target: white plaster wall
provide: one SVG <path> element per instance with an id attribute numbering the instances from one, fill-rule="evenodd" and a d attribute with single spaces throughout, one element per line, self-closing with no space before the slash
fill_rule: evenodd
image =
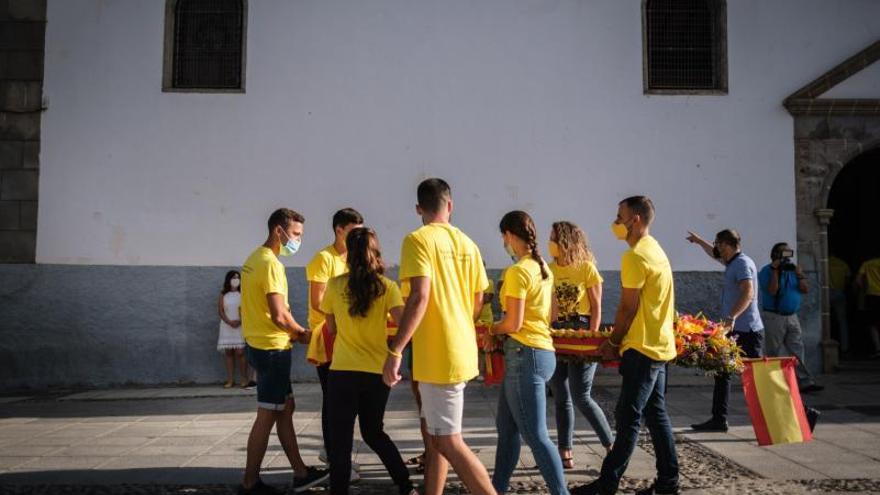
<path id="1" fill-rule="evenodd" d="M 44 91 L 49 105 L 43 119 L 37 258 L 40 263 L 155 265 L 236 265 L 265 237 L 265 217 L 278 205 L 299 209 L 307 218 L 304 252 L 290 263 L 300 265 L 329 238 L 331 212 L 349 204 L 361 210 L 378 231 L 389 259 L 396 262 L 400 238 L 417 224 L 414 187 L 423 177 L 437 175 L 452 182 L 457 211 L 455 221 L 481 245 L 491 267 L 506 263 L 496 223 L 511 208 L 532 211 L 544 237 L 552 219 L 572 219 L 587 229 L 603 269 L 616 269 L 622 247 L 608 232 L 619 198 L 638 192 L 650 195 L 659 209 L 655 230 L 677 270 L 718 269 L 703 253 L 683 241 L 687 228 L 709 235 L 729 225 L 742 231 L 746 248 L 760 262 L 775 240 L 795 241 L 795 214 L 792 121 L 780 103 L 790 93 L 880 37 L 880 2 L 873 0 L 729 0 L 728 5 L 729 96 L 645 96 L 642 92 L 642 43 L 639 0 L 302 0 L 252 0 L 249 4 L 246 95 L 162 94 L 163 0 L 49 0 Z"/>
<path id="2" fill-rule="evenodd" d="M 821 96 L 823 98 L 876 98 L 880 97 L 880 63 L 875 62 L 849 78 L 832 88 Z"/>

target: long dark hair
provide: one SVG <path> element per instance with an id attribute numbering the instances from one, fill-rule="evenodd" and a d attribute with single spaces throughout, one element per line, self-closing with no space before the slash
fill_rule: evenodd
<path id="1" fill-rule="evenodd" d="M 539 264 L 541 272 L 542 279 L 546 280 L 549 276 L 543 260 L 539 252 L 537 244 L 537 234 L 535 225 L 532 219 L 526 212 L 516 210 L 505 214 L 501 220 L 499 227 L 502 234 L 508 232 L 526 242 L 529 249 L 531 257 Z"/>
<path id="2" fill-rule="evenodd" d="M 372 229 L 361 227 L 350 230 L 346 238 L 347 256 L 347 263 L 349 270 L 347 292 L 349 303 L 349 315 L 354 316 L 366 316 L 373 302 L 385 293 L 386 288 L 381 276 L 385 268 L 376 234 Z"/>
<path id="3" fill-rule="evenodd" d="M 241 279 L 240 273 L 236 270 L 231 270 L 226 273 L 222 291 L 223 295 L 234 290 L 231 285 L 231 279 L 237 275 Z M 239 289 L 235 289 L 236 291 L 240 290 L 240 285 Z"/>

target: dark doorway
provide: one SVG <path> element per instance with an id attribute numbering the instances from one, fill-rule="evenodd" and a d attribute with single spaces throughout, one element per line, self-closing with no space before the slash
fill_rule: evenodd
<path id="1" fill-rule="evenodd" d="M 827 206 L 835 211 L 829 229 L 830 266 L 832 287 L 835 279 L 835 257 L 846 263 L 851 273 L 850 286 L 845 288 L 846 300 L 846 323 L 849 335 L 849 353 L 843 357 L 864 357 L 875 351 L 866 327 L 868 323 L 860 295 L 851 284 L 863 262 L 880 256 L 880 192 L 880 147 L 860 154 L 844 167 L 836 178 L 830 192 Z M 834 297 L 832 294 L 832 335 L 841 342 L 841 327 L 844 322 L 835 315 Z M 838 313 L 842 306 L 838 305 Z"/>

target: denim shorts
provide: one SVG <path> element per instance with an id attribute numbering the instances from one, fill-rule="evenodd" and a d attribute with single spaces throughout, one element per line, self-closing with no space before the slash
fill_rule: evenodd
<path id="1" fill-rule="evenodd" d="M 290 382 L 290 373 L 292 358 L 290 349 L 284 350 L 262 350 L 247 346 L 246 353 L 248 363 L 257 373 L 257 404 L 259 408 L 276 411 L 283 410 L 288 399 L 292 397 L 292 390 Z"/>

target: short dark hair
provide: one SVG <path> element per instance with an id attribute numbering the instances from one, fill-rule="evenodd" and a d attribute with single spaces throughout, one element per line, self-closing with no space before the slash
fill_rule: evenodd
<path id="1" fill-rule="evenodd" d="M 625 205 L 635 214 L 639 215 L 645 225 L 650 225 L 653 221 L 655 212 L 653 203 L 647 196 L 631 196 L 623 200 L 618 204 Z"/>
<path id="2" fill-rule="evenodd" d="M 285 208 L 279 208 L 271 214 L 268 220 L 268 228 L 270 232 L 277 226 L 279 226 L 283 229 L 287 229 L 290 223 L 293 222 L 305 223 L 305 219 L 303 215 L 293 210 Z"/>
<path id="3" fill-rule="evenodd" d="M 736 230 L 732 229 L 724 229 L 716 234 L 715 240 L 722 243 L 726 244 L 736 249 L 740 249 L 741 245 L 741 238 L 739 234 Z"/>
<path id="4" fill-rule="evenodd" d="M 788 242 L 776 242 L 771 249 L 770 257 L 773 259 L 779 256 L 783 246 L 788 246 Z"/>
<path id="5" fill-rule="evenodd" d="M 343 227 L 354 224 L 359 225 L 363 224 L 364 220 L 361 214 L 356 210 L 352 208 L 344 208 L 339 210 L 333 215 L 332 224 L 334 231 L 338 227 Z"/>
<path id="6" fill-rule="evenodd" d="M 424 210 L 431 213 L 437 213 L 451 198 L 451 189 L 448 183 L 442 179 L 438 178 L 430 178 L 421 182 L 417 189 L 417 193 L 418 205 Z"/>

